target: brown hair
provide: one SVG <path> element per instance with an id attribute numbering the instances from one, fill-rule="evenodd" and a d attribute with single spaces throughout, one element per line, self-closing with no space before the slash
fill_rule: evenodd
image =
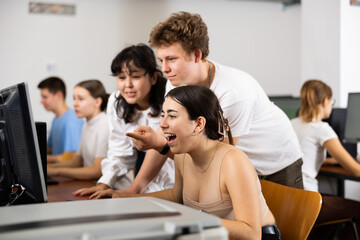
<path id="1" fill-rule="evenodd" d="M 166 21 L 162 22 L 155 26 L 151 32 L 149 42 L 152 47 L 156 47 L 170 45 L 176 43 L 180 43 L 184 50 L 189 54 L 195 50 L 200 49 L 202 53 L 202 59 L 204 60 L 209 54 L 209 40 L 208 33 L 206 25 L 199 14 L 193 14 L 186 12 L 179 12 L 171 15 Z"/>
<path id="2" fill-rule="evenodd" d="M 54 76 L 50 77 L 49 77 L 43 80 L 38 84 L 38 88 L 41 89 L 47 89 L 50 93 L 55 94 L 60 91 L 62 94 L 64 99 L 66 99 L 66 87 L 64 82 L 61 78 Z"/>
<path id="3" fill-rule="evenodd" d="M 330 87 L 323 82 L 319 80 L 307 80 L 303 85 L 301 89 L 300 95 L 301 99 L 301 107 L 299 112 L 299 116 L 306 122 L 310 122 L 313 118 L 319 114 L 319 104 L 323 103 L 323 102 L 326 98 L 330 99 L 332 96 L 332 91 Z"/>
<path id="4" fill-rule="evenodd" d="M 100 107 L 101 112 L 106 110 L 109 94 L 107 94 L 105 89 L 103 85 L 100 81 L 95 79 L 94 80 L 90 79 L 92 80 L 86 80 L 78 83 L 75 87 L 81 87 L 87 90 L 94 99 L 98 98 L 98 97 L 102 99 L 102 103 Z"/>

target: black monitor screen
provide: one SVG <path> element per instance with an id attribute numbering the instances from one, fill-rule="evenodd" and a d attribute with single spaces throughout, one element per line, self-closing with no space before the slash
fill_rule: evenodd
<path id="1" fill-rule="evenodd" d="M 28 87 L 26 83 L 19 83 L 19 84 L 0 90 L 0 136 L 1 146 L 0 150 L 1 164 L 0 177 L 1 205 L 6 205 L 30 203 L 47 202 L 47 195 L 38 142 L 35 125 L 32 114 L 31 105 L 28 91 Z"/>
<path id="2" fill-rule="evenodd" d="M 360 142 L 360 93 L 349 93 L 348 98 L 348 104 L 347 108 L 346 117 L 345 130 L 344 137 L 347 142 Z"/>
<path id="3" fill-rule="evenodd" d="M 346 142 L 344 139 L 345 126 L 345 122 L 347 109 L 345 108 L 333 108 L 330 117 L 326 119 L 323 119 L 323 121 L 328 123 L 333 129 L 336 133 L 341 143 L 351 156 L 355 158 L 357 155 L 357 144 L 355 143 Z M 331 157 L 329 153 L 327 157 Z"/>

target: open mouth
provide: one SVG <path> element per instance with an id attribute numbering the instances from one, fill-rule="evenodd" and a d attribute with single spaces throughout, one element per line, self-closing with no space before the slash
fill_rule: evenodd
<path id="1" fill-rule="evenodd" d="M 166 140 L 167 138 L 168 144 L 169 144 L 173 143 L 176 138 L 176 135 L 174 134 L 165 134 Z"/>

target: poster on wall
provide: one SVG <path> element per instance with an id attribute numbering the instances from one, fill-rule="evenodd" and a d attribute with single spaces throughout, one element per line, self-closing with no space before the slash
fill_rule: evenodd
<path id="1" fill-rule="evenodd" d="M 32 14 L 42 14 L 61 15 L 75 15 L 75 5 L 71 4 L 64 4 L 52 3 L 46 2 L 48 3 L 36 2 L 30 2 L 29 5 L 29 13 Z"/>
<path id="2" fill-rule="evenodd" d="M 360 6 L 360 0 L 350 0 L 350 5 L 355 6 Z"/>

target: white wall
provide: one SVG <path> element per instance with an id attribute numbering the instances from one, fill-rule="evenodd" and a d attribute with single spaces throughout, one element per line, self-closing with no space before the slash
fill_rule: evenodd
<path id="1" fill-rule="evenodd" d="M 341 1 L 340 9 L 341 19 L 341 23 L 340 34 L 341 38 L 340 43 L 340 73 L 341 85 L 340 83 L 342 105 L 347 106 L 347 97 L 349 92 L 360 92 L 360 26 L 359 28 L 360 20 L 360 6 L 350 6 L 347 1 Z"/>
<path id="2" fill-rule="evenodd" d="M 339 70 L 340 62 L 340 1 L 316 0 L 302 0 L 301 5 L 301 40 L 301 81 L 302 83 L 309 79 L 319 79 L 327 83 L 333 89 L 333 98 L 337 100 L 337 105 L 339 104 L 340 92 L 340 68 Z"/>
<path id="3" fill-rule="evenodd" d="M 152 27 L 164 20 L 172 13 L 184 10 L 201 14 L 208 26 L 210 38 L 210 58 L 220 63 L 240 68 L 252 74 L 260 83 L 268 94 L 298 94 L 300 82 L 300 6 L 296 5 L 285 8 L 278 2 L 214 0 L 200 1 L 151 0 L 62 0 L 61 3 L 76 4 L 76 16 L 48 15 L 37 15 L 28 13 L 29 0 L 0 0 L 0 89 L 22 81 L 29 83 L 35 121 L 46 121 L 50 124 L 53 115 L 45 111 L 41 105 L 37 85 L 39 81 L 51 75 L 58 75 L 66 81 L 68 92 L 67 103 L 72 107 L 72 88 L 78 81 L 93 78 L 103 81 L 109 93 L 116 88 L 114 79 L 109 76 L 111 60 L 125 46 L 142 42 L 147 43 Z M 55 70 L 47 71 L 47 64 L 55 66 Z"/>

